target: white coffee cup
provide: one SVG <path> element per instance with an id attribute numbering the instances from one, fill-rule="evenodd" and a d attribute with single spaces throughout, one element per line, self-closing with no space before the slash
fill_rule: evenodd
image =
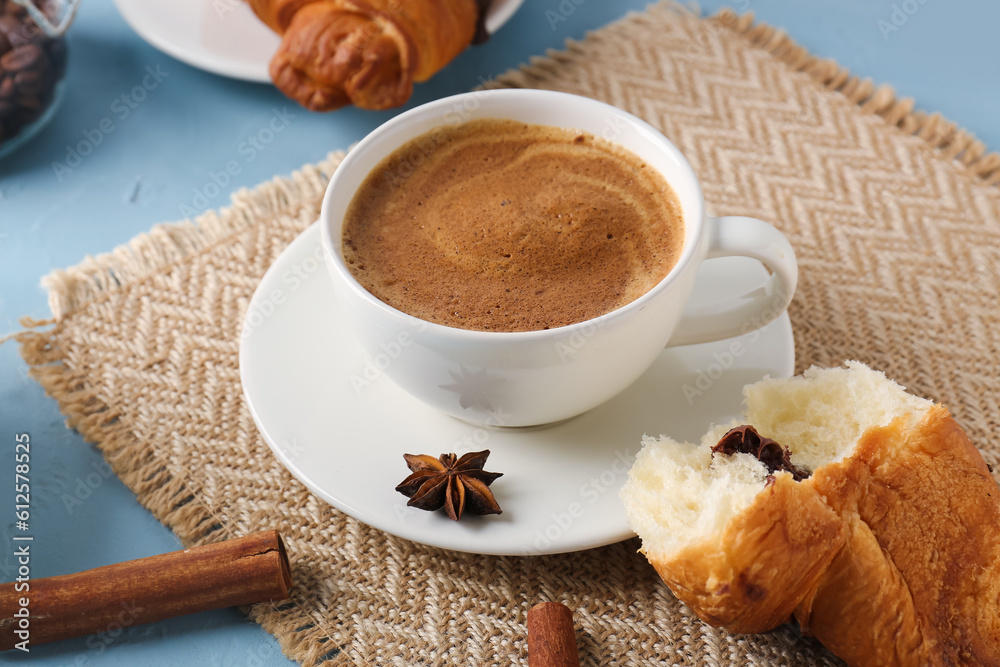
<path id="1" fill-rule="evenodd" d="M 379 360 L 379 369 L 417 399 L 467 422 L 501 426 L 528 426 L 560 421 L 582 413 L 615 396 L 639 377 L 667 345 L 680 345 L 721 339 L 747 333 L 766 324 L 784 311 L 796 290 L 797 266 L 793 249 L 782 234 L 764 221 L 741 217 L 706 218 L 701 188 L 693 170 L 677 148 L 653 127 L 626 112 L 591 99 L 556 92 L 519 89 L 477 91 L 442 99 L 409 110 L 382 125 L 355 146 L 334 174 L 324 198 L 320 220 L 326 261 L 341 305 L 341 324 L 351 329 L 371 358 Z M 348 205 L 365 178 L 381 161 L 405 143 L 437 127 L 482 118 L 500 118 L 581 130 L 622 145 L 659 171 L 676 192 L 683 210 L 685 241 L 680 258 L 666 277 L 635 301 L 591 320 L 553 329 L 522 332 L 493 332 L 465 330 L 424 321 L 387 305 L 364 289 L 348 270 L 341 249 L 342 225 Z M 729 302 L 684 313 L 700 263 L 708 257 L 747 256 L 760 260 L 772 271 L 763 288 Z"/>

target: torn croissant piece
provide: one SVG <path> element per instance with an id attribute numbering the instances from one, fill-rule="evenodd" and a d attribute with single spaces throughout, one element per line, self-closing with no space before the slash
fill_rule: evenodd
<path id="1" fill-rule="evenodd" d="M 727 432 L 736 424 L 715 428 L 697 445 L 647 437 L 621 493 L 632 525 L 643 541 L 642 550 L 671 590 L 706 622 L 742 633 L 767 631 L 792 618 L 833 652 L 855 667 L 930 665 L 1000 665 L 1000 492 L 983 458 L 945 408 L 906 393 L 902 387 L 858 362 L 847 362 L 847 368 L 810 369 L 801 377 L 762 381 L 745 388 L 746 414 L 740 424 L 752 425 L 759 440 L 746 442 Z M 799 479 L 782 464 L 783 459 L 803 473 Z"/>
<path id="2" fill-rule="evenodd" d="M 289 97 L 313 111 L 328 111 L 350 104 L 367 109 L 384 109 L 401 105 L 409 99 L 414 82 L 426 81 L 472 43 L 481 11 L 476 0 L 247 0 L 257 16 L 274 31 L 282 35 L 282 41 L 270 64 L 270 75 L 276 86 Z"/>

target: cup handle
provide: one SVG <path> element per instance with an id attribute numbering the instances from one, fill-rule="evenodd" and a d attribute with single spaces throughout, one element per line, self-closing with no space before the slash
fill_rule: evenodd
<path id="1" fill-rule="evenodd" d="M 784 235 L 771 225 L 758 219 L 740 216 L 726 216 L 715 218 L 707 218 L 708 248 L 706 259 L 731 256 L 746 256 L 762 261 L 772 272 L 763 286 L 747 294 L 716 304 L 688 308 L 667 345 L 672 346 L 709 342 L 741 335 L 760 328 L 772 321 L 785 311 L 795 292 L 798 275 L 798 269 L 794 250 Z"/>

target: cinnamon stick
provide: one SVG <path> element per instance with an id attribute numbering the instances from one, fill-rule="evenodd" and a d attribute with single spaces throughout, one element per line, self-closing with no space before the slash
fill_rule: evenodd
<path id="1" fill-rule="evenodd" d="M 579 658 L 571 609 L 558 602 L 544 602 L 536 605 L 528 611 L 528 651 L 529 667 L 579 667 Z"/>
<path id="2" fill-rule="evenodd" d="M 211 609 L 287 598 L 292 584 L 288 560 L 280 535 L 272 530 L 213 544 L 101 567 L 74 574 L 0 584 L 0 650 L 28 648 L 32 645 L 98 632 L 119 631 L 124 627 Z"/>

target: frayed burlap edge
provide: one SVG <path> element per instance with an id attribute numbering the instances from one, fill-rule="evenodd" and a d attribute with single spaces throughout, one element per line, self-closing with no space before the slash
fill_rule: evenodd
<path id="1" fill-rule="evenodd" d="M 278 178 L 250 190 L 242 189 L 233 195 L 230 207 L 185 221 L 159 225 L 109 253 L 88 258 L 73 268 L 54 271 L 43 278 L 53 319 L 41 321 L 24 318 L 21 325 L 32 329 L 14 334 L 31 374 L 58 403 L 69 427 L 78 430 L 87 441 L 96 443 L 114 471 L 158 520 L 173 531 L 185 546 L 197 545 L 233 537 L 181 480 L 173 477 L 151 448 L 143 447 L 128 425 L 127 415 L 91 385 L 85 370 L 73 368 L 58 345 L 62 320 L 81 307 L 109 297 L 124 286 L 166 269 L 190 256 L 208 250 L 259 223 L 290 213 L 304 203 L 318 201 L 343 153 L 332 153 L 322 163 L 307 166 L 287 178 Z M 942 156 L 959 161 L 970 176 L 990 184 L 1000 184 L 1000 155 L 988 152 L 974 136 L 939 115 L 914 110 L 913 99 L 897 99 L 891 88 L 857 78 L 833 61 L 812 56 L 780 30 L 764 24 L 754 24 L 752 14 L 739 16 L 728 9 L 708 20 L 747 39 L 798 71 L 805 72 L 827 90 L 840 92 L 863 112 L 877 115 L 901 131 L 921 138 Z M 324 619 L 301 598 L 276 604 L 261 603 L 251 608 L 248 616 L 277 638 L 286 656 L 305 664 L 320 664 L 337 653 L 333 632 L 324 627 Z M 592 32 L 582 41 L 568 40 L 564 51 L 553 51 L 499 77 L 484 87 L 534 87 L 558 72 L 564 64 L 587 58 L 587 45 L 610 38 L 607 32 Z M 660 12 L 696 12 L 671 0 L 664 0 L 648 8 L 647 13 L 632 13 L 614 25 L 617 30 L 627 30 L 630 23 L 643 24 Z M 47 332 L 38 328 L 52 325 Z"/>
<path id="2" fill-rule="evenodd" d="M 78 266 L 46 275 L 41 283 L 49 290 L 49 303 L 55 319 L 42 321 L 24 318 L 21 324 L 32 329 L 55 324 L 50 331 L 29 330 L 14 334 L 32 376 L 57 402 L 69 428 L 77 430 L 85 440 L 96 444 L 114 472 L 135 494 L 140 503 L 188 547 L 234 537 L 181 479 L 173 476 L 152 447 L 145 447 L 131 430 L 126 411 L 115 407 L 116 403 L 91 384 L 86 369 L 75 368 L 59 345 L 62 323 L 73 311 L 110 296 L 123 286 L 166 269 L 194 254 L 204 252 L 265 221 L 293 214 L 304 205 L 311 205 L 323 196 L 330 177 L 345 155 L 337 151 L 318 164 L 307 166 L 288 177 L 275 179 L 250 190 L 242 189 L 233 195 L 230 207 L 200 215 L 196 220 L 161 225 L 106 254 L 87 258 Z M 286 656 L 316 665 L 337 652 L 327 645 L 334 634 L 322 627 L 323 616 L 292 590 L 292 599 L 276 603 L 260 603 L 248 609 L 249 617 L 277 638 Z"/>
<path id="3" fill-rule="evenodd" d="M 276 178 L 251 190 L 243 188 L 232 195 L 230 206 L 216 211 L 208 211 L 194 220 L 160 224 L 110 252 L 94 257 L 88 256 L 75 267 L 54 271 L 42 278 L 41 284 L 48 291 L 50 311 L 57 320 L 97 298 L 120 287 L 202 251 L 253 226 L 256 221 L 270 219 L 304 201 L 313 201 L 322 196 L 333 170 L 343 157 L 343 152 L 334 152 L 318 164 L 308 165 L 286 178 Z"/>

